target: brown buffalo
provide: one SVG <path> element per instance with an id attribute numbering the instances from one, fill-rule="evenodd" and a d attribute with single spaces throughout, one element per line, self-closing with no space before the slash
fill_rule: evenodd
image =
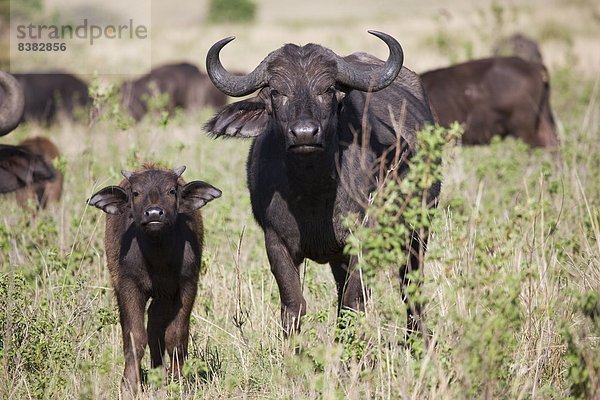
<path id="1" fill-rule="evenodd" d="M 207 70 L 216 87 L 231 96 L 241 97 L 258 90 L 257 95 L 226 106 L 204 128 L 213 135 L 227 137 L 233 136 L 254 138 L 247 162 L 247 177 L 254 217 L 263 230 L 268 260 L 280 292 L 282 325 L 284 336 L 300 329 L 301 317 L 307 312 L 299 272 L 304 259 L 310 259 L 322 264 L 329 263 L 338 288 L 338 309 L 363 310 L 366 291 L 359 273 L 355 268 L 357 259 L 343 252 L 350 232 L 343 220 L 350 214 L 364 215 L 370 194 L 377 189 L 381 170 L 396 169 L 395 179 L 401 179 L 407 171 L 410 159 L 416 152 L 416 134 L 426 123 L 433 123 L 433 117 L 419 78 L 415 73 L 403 67 L 403 52 L 399 43 L 391 36 L 381 32 L 369 31 L 388 45 L 390 54 L 386 62 L 361 52 L 342 58 L 331 50 L 316 44 L 301 46 L 288 44 L 272 52 L 248 75 L 238 76 L 226 71 L 219 59 L 220 50 L 234 38 L 223 39 L 212 46 L 207 55 Z M 407 245 L 408 263 L 397 262 L 401 283 L 406 284 L 409 280 L 408 272 L 418 270 L 423 262 L 426 236 L 413 231 L 412 248 Z M 402 298 L 408 303 L 407 324 L 408 332 L 421 331 L 419 306 L 403 293 Z M 439 191 L 439 182 L 434 182 L 428 195 L 432 206 Z M 399 214 L 397 224 L 403 223 Z"/>
<path id="2" fill-rule="evenodd" d="M 53 168 L 55 177 L 51 180 L 39 182 L 34 182 L 27 186 L 16 191 L 16 197 L 19 204 L 26 205 L 29 201 L 33 201 L 38 208 L 45 208 L 49 202 L 58 202 L 61 198 L 63 182 L 63 177 L 61 172 L 52 167 L 53 161 L 60 157 L 60 152 L 54 143 L 48 139 L 43 137 L 34 137 L 22 141 L 19 146 L 42 158 L 48 166 Z"/>
<path id="3" fill-rule="evenodd" d="M 198 209 L 221 195 L 221 191 L 202 181 L 193 181 L 186 184 L 181 177 L 185 167 L 168 170 L 160 169 L 152 165 L 145 165 L 139 172 L 121 171 L 124 177 L 119 186 L 105 187 L 93 195 L 87 202 L 106 212 L 105 247 L 107 262 L 119 309 L 125 359 L 124 386 L 136 391 L 140 381 L 140 364 L 147 344 L 150 350 L 152 368 L 162 365 L 165 350 L 171 360 L 171 372 L 178 377 L 187 354 L 190 316 L 196 295 L 203 243 L 203 227 L 201 215 Z M 147 300 L 153 299 L 148 309 L 147 331 L 143 326 Z"/>
<path id="4" fill-rule="evenodd" d="M 87 83 L 73 75 L 68 73 L 58 72 L 32 72 L 15 74 L 15 77 L 22 86 L 25 97 L 25 107 L 23 116 L 23 120 L 40 122 L 47 124 L 54 122 L 60 115 L 71 119 L 76 117 L 76 109 L 84 109 L 90 105 L 91 101 L 88 92 L 88 87 Z"/>
<path id="5" fill-rule="evenodd" d="M 12 192 L 22 187 L 46 180 L 54 178 L 54 169 L 39 156 L 20 146 L 0 145 L 0 194 Z M 22 117 L 24 106 L 24 96 L 20 85 L 15 78 L 6 72 L 0 71 L 0 136 L 6 135 L 17 127 Z"/>
<path id="6" fill-rule="evenodd" d="M 530 146 L 551 147 L 559 145 L 554 118 L 550 105 L 550 89 L 548 73 L 543 64 L 531 63 L 515 57 L 502 57 L 475 60 L 423 73 L 421 77 L 433 109 L 442 125 L 447 126 L 456 120 L 465 126 L 462 143 L 467 145 L 488 144 L 494 135 L 518 137 Z"/>
<path id="7" fill-rule="evenodd" d="M 166 110 L 171 114 L 178 108 L 189 110 L 196 110 L 206 107 L 220 107 L 226 104 L 227 96 L 215 88 L 208 77 L 195 66 L 189 63 L 167 64 L 153 69 L 149 73 L 135 80 L 123 83 L 121 90 L 121 102 L 135 120 L 139 121 L 149 110 L 148 102 L 152 97 L 160 95 L 168 95 Z"/>

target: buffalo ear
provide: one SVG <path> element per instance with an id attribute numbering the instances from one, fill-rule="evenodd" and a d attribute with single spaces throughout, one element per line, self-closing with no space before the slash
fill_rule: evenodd
<path id="1" fill-rule="evenodd" d="M 188 183 L 181 189 L 180 194 L 179 213 L 187 213 L 192 212 L 204 206 L 205 204 L 214 199 L 220 197 L 222 192 L 218 189 L 207 183 L 202 181 L 193 181 Z"/>
<path id="2" fill-rule="evenodd" d="M 266 131 L 270 117 L 266 104 L 260 96 L 236 102 L 225 107 L 210 120 L 205 124 L 204 128 L 209 134 L 220 137 L 255 137 L 260 135 Z"/>
<path id="3" fill-rule="evenodd" d="M 102 210 L 106 213 L 115 215 L 122 214 L 125 209 L 129 207 L 128 196 L 124 189 L 118 186 L 108 186 L 95 193 L 91 198 L 87 200 L 87 205 L 92 205 Z"/>

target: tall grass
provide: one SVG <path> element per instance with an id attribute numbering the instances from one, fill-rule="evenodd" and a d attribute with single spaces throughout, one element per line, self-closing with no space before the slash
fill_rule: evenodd
<path id="1" fill-rule="evenodd" d="M 145 160 L 158 160 L 170 165 L 187 163 L 186 177 L 211 181 L 223 190 L 223 197 L 204 209 L 206 241 L 203 275 L 192 319 L 190 358 L 182 383 L 163 384 L 162 371 L 148 371 L 149 385 L 143 395 L 155 398 L 279 397 L 338 398 L 540 398 L 593 397 L 598 391 L 598 290 L 600 286 L 600 197 L 598 147 L 597 89 L 583 91 L 581 113 L 564 114 L 561 155 L 530 149 L 516 140 L 498 141 L 487 147 L 453 148 L 446 153 L 440 211 L 432 227 L 422 289 L 431 341 L 409 350 L 404 347 L 405 308 L 400 300 L 397 270 L 376 271 L 378 290 L 365 315 L 351 318 L 347 332 L 337 332 L 335 286 L 328 268 L 309 262 L 303 267 L 303 285 L 309 309 L 303 332 L 290 342 L 281 339 L 278 293 L 265 256 L 262 234 L 251 217 L 244 170 L 248 142 L 207 139 L 198 128 L 207 115 L 181 116 L 158 125 L 161 115 L 124 129 L 114 120 L 98 122 L 89 129 L 77 124 L 56 126 L 47 133 L 65 149 L 65 194 L 61 203 L 31 219 L 7 196 L 2 199 L 0 301 L 0 322 L 3 327 L 1 377 L 3 398 L 117 398 L 123 360 L 117 312 L 104 261 L 102 238 L 104 216 L 85 206 L 84 200 L 100 186 L 118 182 L 120 168 L 135 166 Z M 40 128 L 26 125 L 10 139 L 16 141 Z"/>
<path id="2" fill-rule="evenodd" d="M 599 82 L 585 79 L 567 64 L 552 70 L 553 103 L 561 125 L 561 153 L 530 149 L 517 140 L 498 141 L 486 147 L 450 148 L 444 154 L 442 195 L 432 226 L 421 287 L 429 341 L 405 347 L 405 309 L 400 297 L 397 269 L 382 269 L 373 274 L 376 289 L 365 314 L 345 316 L 347 329 L 340 333 L 336 321 L 336 288 L 328 267 L 309 262 L 302 265 L 302 279 L 308 310 L 302 333 L 287 342 L 281 336 L 278 289 L 270 273 L 261 231 L 251 216 L 244 169 L 249 142 L 210 140 L 199 130 L 211 110 L 195 115 L 153 116 L 134 126 L 112 107 L 111 96 L 95 95 L 109 106 L 98 109 L 109 118 L 96 118 L 91 126 L 65 121 L 49 129 L 26 124 L 3 140 L 13 143 L 33 134 L 44 134 L 60 145 L 65 161 L 65 187 L 63 201 L 31 218 L 8 196 L 1 197 L 0 236 L 0 398 L 118 398 L 123 361 L 118 315 L 105 263 L 103 246 L 104 214 L 85 206 L 85 201 L 97 188 L 118 182 L 120 169 L 131 169 L 150 159 L 170 166 L 187 165 L 186 179 L 203 179 L 222 189 L 224 196 L 203 209 L 205 221 L 205 252 L 199 290 L 191 322 L 190 358 L 180 382 L 168 382 L 162 371 L 149 370 L 149 356 L 143 358 L 148 384 L 140 398 L 230 398 L 423 399 L 520 398 L 541 399 L 596 398 L 600 395 L 600 158 Z"/>

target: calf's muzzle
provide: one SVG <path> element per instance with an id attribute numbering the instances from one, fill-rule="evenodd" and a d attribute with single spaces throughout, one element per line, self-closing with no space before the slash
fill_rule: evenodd
<path id="1" fill-rule="evenodd" d="M 165 210 L 157 206 L 153 206 L 148 208 L 144 211 L 143 216 L 142 223 L 145 225 L 155 223 L 160 223 L 164 222 L 165 218 Z"/>

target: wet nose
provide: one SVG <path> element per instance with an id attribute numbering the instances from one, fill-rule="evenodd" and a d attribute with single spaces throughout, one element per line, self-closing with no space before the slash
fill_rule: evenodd
<path id="1" fill-rule="evenodd" d="M 298 121 L 294 123 L 290 126 L 290 131 L 296 138 L 311 139 L 319 133 L 320 129 L 319 124 L 313 121 L 307 120 L 301 120 L 303 121 Z"/>
<path id="2" fill-rule="evenodd" d="M 162 208 L 158 207 L 150 207 L 144 211 L 144 215 L 147 219 L 154 220 L 160 220 L 164 214 L 164 210 Z"/>

